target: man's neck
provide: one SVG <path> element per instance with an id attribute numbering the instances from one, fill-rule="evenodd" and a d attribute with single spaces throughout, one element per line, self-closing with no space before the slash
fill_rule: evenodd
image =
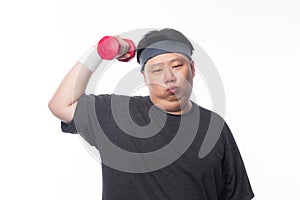
<path id="1" fill-rule="evenodd" d="M 181 115 L 187 113 L 192 107 L 192 102 L 188 99 L 184 101 L 167 101 L 169 100 L 151 98 L 151 96 L 150 95 L 150 99 L 154 105 L 165 112 L 169 114 L 177 115 Z"/>

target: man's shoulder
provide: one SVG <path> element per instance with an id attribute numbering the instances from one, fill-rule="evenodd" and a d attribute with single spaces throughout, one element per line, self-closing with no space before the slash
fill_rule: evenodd
<path id="1" fill-rule="evenodd" d="M 145 106 L 147 107 L 149 104 L 150 99 L 149 96 L 133 96 L 118 94 L 102 94 L 98 95 L 92 95 L 88 98 L 92 98 L 96 106 L 107 106 L 111 107 L 112 106 L 116 106 L 121 108 L 125 108 L 126 107 L 131 108 L 131 109 L 136 107 Z"/>
<path id="2" fill-rule="evenodd" d="M 199 108 L 200 114 L 201 116 L 199 117 L 205 118 L 214 119 L 222 121 L 225 121 L 223 117 L 215 111 L 212 110 L 204 107 L 195 103 L 195 105 Z"/>
<path id="3" fill-rule="evenodd" d="M 118 94 L 114 94 L 114 93 L 112 94 L 85 94 L 80 97 L 80 98 L 84 99 L 88 99 L 103 100 L 109 100 L 113 99 L 120 100 L 127 100 L 125 99 L 136 101 L 147 101 L 149 98 L 149 96 L 133 96 Z"/>

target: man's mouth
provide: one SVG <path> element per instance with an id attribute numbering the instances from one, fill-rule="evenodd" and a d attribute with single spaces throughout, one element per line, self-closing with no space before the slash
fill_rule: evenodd
<path id="1" fill-rule="evenodd" d="M 175 94 L 178 88 L 174 86 L 170 87 L 166 90 L 170 93 Z"/>

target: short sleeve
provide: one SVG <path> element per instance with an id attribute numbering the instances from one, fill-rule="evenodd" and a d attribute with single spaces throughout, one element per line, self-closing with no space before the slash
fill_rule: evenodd
<path id="1" fill-rule="evenodd" d="M 237 145 L 235 140 L 227 124 L 224 123 L 223 135 L 225 142 L 225 153 L 223 163 L 223 170 L 225 181 L 225 187 L 222 193 L 222 200 L 251 200 L 254 196 L 246 170 L 244 163 Z"/>
<path id="2" fill-rule="evenodd" d="M 91 145 L 97 147 L 97 144 L 96 135 L 99 131 L 97 128 L 98 119 L 97 116 L 101 116 L 101 114 L 99 115 L 96 114 L 100 112 L 104 112 L 104 110 L 106 106 L 105 95 L 102 95 L 96 96 L 92 94 L 88 95 L 84 94 L 78 99 L 75 111 L 73 120 L 69 123 L 61 122 L 61 130 L 64 132 L 68 133 L 79 134 Z M 95 107 L 97 101 L 98 108 Z"/>

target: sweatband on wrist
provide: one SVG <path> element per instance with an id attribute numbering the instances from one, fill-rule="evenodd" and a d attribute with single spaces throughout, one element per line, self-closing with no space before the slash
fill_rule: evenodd
<path id="1" fill-rule="evenodd" d="M 94 72 L 97 68 L 100 63 L 101 63 L 102 59 L 99 55 L 96 48 L 92 47 L 91 47 L 77 60 L 91 71 Z"/>
<path id="2" fill-rule="evenodd" d="M 150 59 L 158 55 L 165 53 L 180 53 L 186 55 L 190 60 L 192 55 L 191 49 L 188 45 L 182 42 L 175 41 L 171 40 L 164 40 L 162 41 L 156 42 L 146 47 L 141 53 L 139 57 L 139 60 L 143 70 L 145 63 Z"/>

